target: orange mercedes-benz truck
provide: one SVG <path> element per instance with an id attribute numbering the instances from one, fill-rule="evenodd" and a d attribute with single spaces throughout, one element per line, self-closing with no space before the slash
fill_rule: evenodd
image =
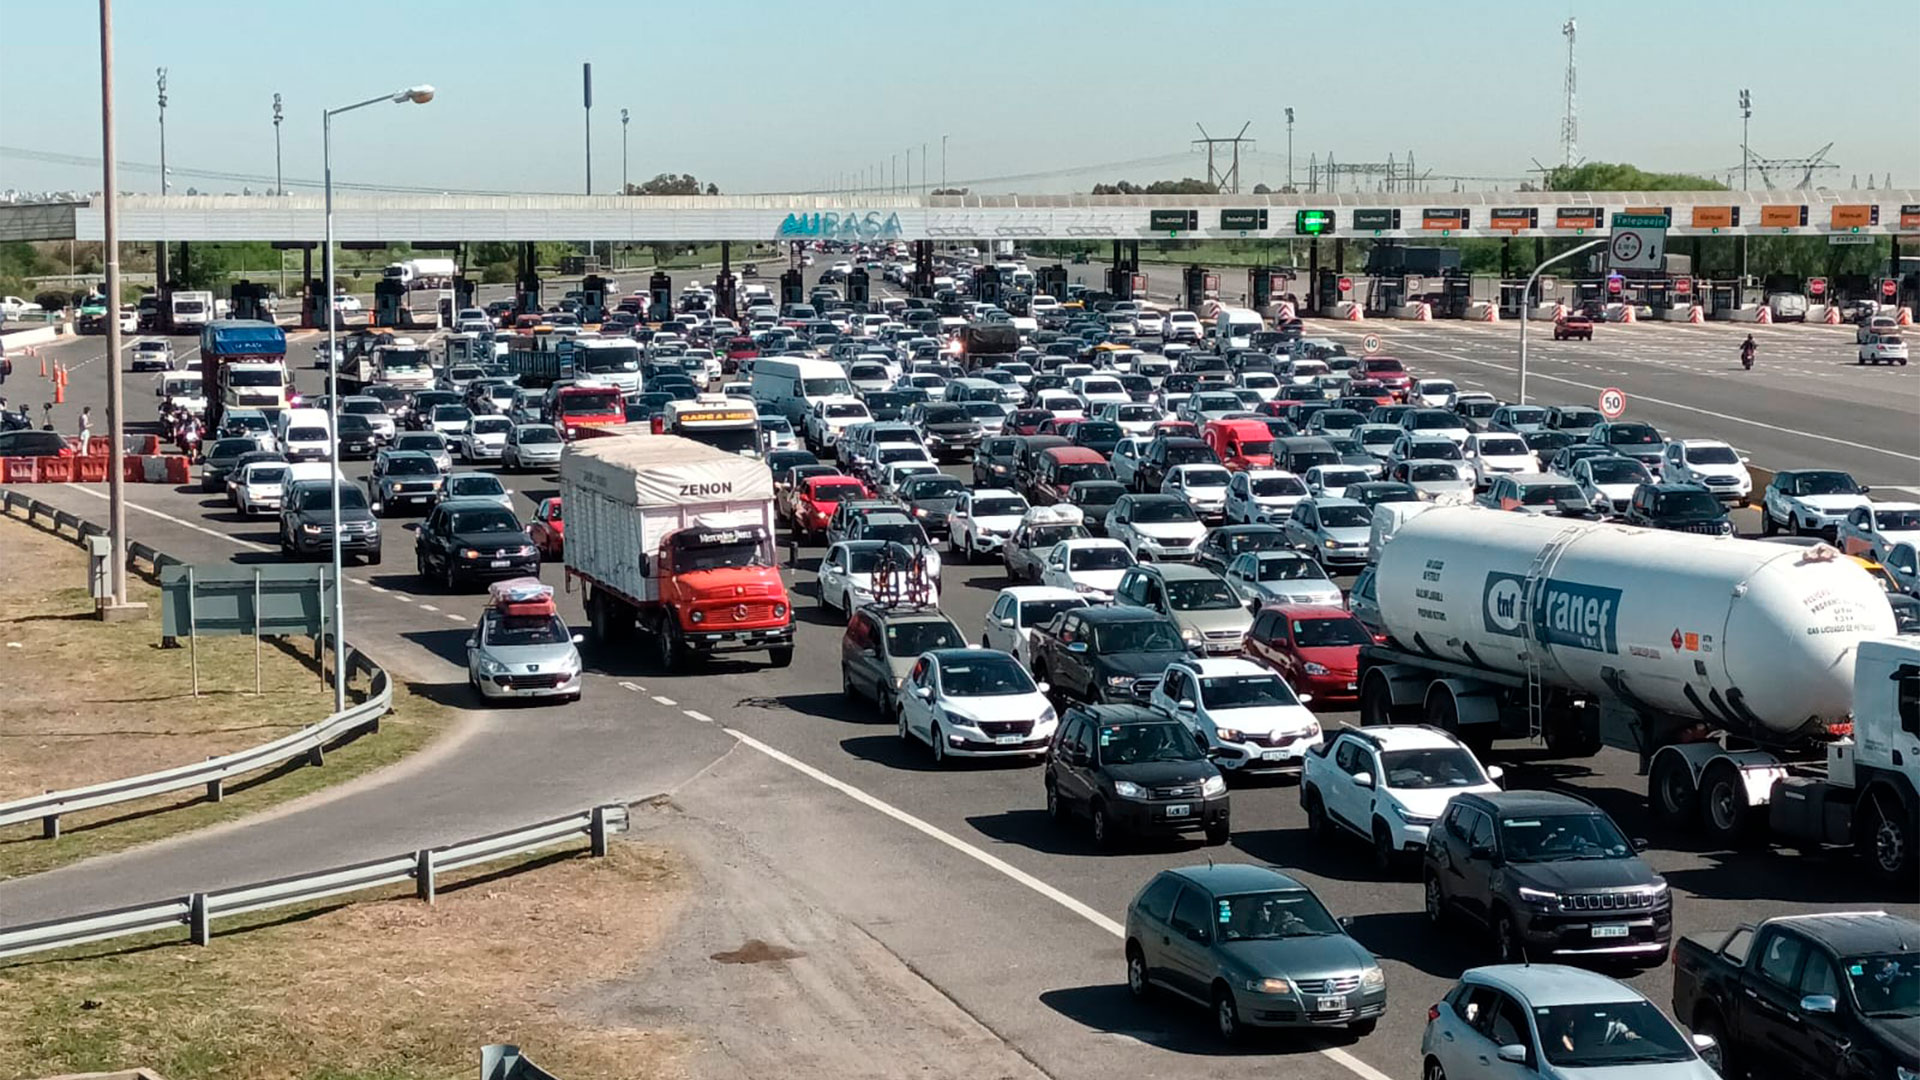
<path id="1" fill-rule="evenodd" d="M 569 444 L 562 461 L 560 490 L 567 512 L 566 574 L 568 585 L 581 584 L 593 641 L 616 646 L 639 632 L 665 670 L 682 670 L 722 652 L 765 651 L 776 668 L 790 665 L 794 648 L 793 614 L 776 562 L 772 477 L 765 463 L 672 435 L 656 435 L 640 425 L 621 425 Z"/>

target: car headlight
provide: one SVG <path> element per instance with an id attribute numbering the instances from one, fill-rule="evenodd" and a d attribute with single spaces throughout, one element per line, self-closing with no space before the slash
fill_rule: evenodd
<path id="1" fill-rule="evenodd" d="M 774 605 L 772 614 L 776 618 L 785 618 L 788 613 L 788 608 L 786 604 L 782 603 L 778 603 Z"/>
<path id="2" fill-rule="evenodd" d="M 1119 797 L 1129 799 L 1145 799 L 1148 793 L 1145 787 L 1130 781 L 1118 780 L 1115 784 L 1115 794 Z"/>
<path id="3" fill-rule="evenodd" d="M 1552 906 L 1558 903 L 1558 894 L 1550 891 L 1521 887 L 1518 890 L 1518 897 L 1522 902 L 1543 906 Z"/>
<path id="4" fill-rule="evenodd" d="M 1250 992 L 1268 994 L 1288 994 L 1292 988 L 1290 983 L 1285 978 L 1251 978 L 1244 981 L 1243 988 Z"/>
<path id="5" fill-rule="evenodd" d="M 1198 645 L 1202 643 L 1203 639 L 1200 633 L 1195 629 L 1191 627 L 1183 627 L 1180 632 L 1182 640 L 1190 645 Z"/>
<path id="6" fill-rule="evenodd" d="M 1081 594 L 1092 594 L 1101 591 L 1089 584 L 1074 582 L 1075 591 Z"/>
<path id="7" fill-rule="evenodd" d="M 1904 1066 L 1896 1065 L 1896 1080 L 1920 1080 L 1920 1070 L 1910 1069 Z"/>
<path id="8" fill-rule="evenodd" d="M 1403 822 L 1410 825 L 1431 826 L 1436 819 L 1432 817 L 1415 814 L 1398 805 L 1391 805 L 1390 809 Z"/>
<path id="9" fill-rule="evenodd" d="M 1238 729 L 1220 727 L 1215 729 L 1215 736 L 1217 740 L 1225 742 L 1238 742 L 1243 740 L 1243 733 Z"/>
<path id="10" fill-rule="evenodd" d="M 1130 686 L 1134 680 L 1133 676 L 1121 674 L 1123 675 L 1111 675 L 1106 677 L 1105 682 L 1107 686 L 1117 688 L 1122 688 Z"/>
<path id="11" fill-rule="evenodd" d="M 1207 778 L 1203 781 L 1201 790 L 1203 795 L 1209 797 L 1224 795 L 1227 789 L 1226 781 L 1223 777 L 1216 775 Z"/>
<path id="12" fill-rule="evenodd" d="M 308 535 L 319 535 L 322 531 L 321 526 L 313 524 L 302 524 L 301 531 Z"/>
<path id="13" fill-rule="evenodd" d="M 1323 665 L 1316 662 L 1309 661 L 1305 663 L 1303 668 L 1306 674 L 1311 675 L 1328 675 L 1329 669 Z"/>
<path id="14" fill-rule="evenodd" d="M 479 663 L 479 669 L 482 674 L 491 675 L 502 673 L 505 669 L 504 665 L 490 658 L 482 658 Z"/>
<path id="15" fill-rule="evenodd" d="M 532 545 L 520 545 L 515 549 L 514 554 L 521 557 L 531 556 L 537 553 L 537 549 Z"/>
<path id="16" fill-rule="evenodd" d="M 1325 547 L 1330 550 L 1338 549 L 1342 546 L 1340 542 L 1332 539 L 1327 539 L 1324 543 Z"/>
<path id="17" fill-rule="evenodd" d="M 695 610 L 690 613 L 689 618 L 691 622 L 696 624 L 703 623 L 705 619 L 705 613 L 700 610 Z"/>
<path id="18" fill-rule="evenodd" d="M 1376 965 L 1364 969 L 1361 976 L 1361 985 L 1363 990 L 1374 990 L 1383 989 L 1385 985 L 1384 969 Z"/>

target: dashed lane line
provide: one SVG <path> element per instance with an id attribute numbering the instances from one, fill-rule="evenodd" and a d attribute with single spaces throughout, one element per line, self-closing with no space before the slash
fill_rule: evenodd
<path id="1" fill-rule="evenodd" d="M 652 695 L 652 700 L 661 705 L 670 707 L 678 705 L 675 700 L 659 695 Z"/>
<path id="2" fill-rule="evenodd" d="M 684 714 L 691 718 L 703 723 L 714 723 L 713 719 L 705 714 L 698 711 L 697 710 L 683 710 Z"/>

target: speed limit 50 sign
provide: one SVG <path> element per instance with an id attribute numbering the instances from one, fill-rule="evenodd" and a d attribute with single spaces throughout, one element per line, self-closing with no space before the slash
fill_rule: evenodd
<path id="1" fill-rule="evenodd" d="M 1598 409 L 1607 420 L 1614 420 L 1623 415 L 1626 407 L 1626 397 L 1622 391 L 1616 388 L 1606 388 L 1600 394 L 1598 400 Z"/>

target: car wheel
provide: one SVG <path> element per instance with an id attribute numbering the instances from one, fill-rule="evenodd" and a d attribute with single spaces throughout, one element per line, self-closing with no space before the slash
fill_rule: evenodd
<path id="1" fill-rule="evenodd" d="M 1398 866 L 1399 856 L 1393 844 L 1391 831 L 1384 821 L 1375 820 L 1372 832 L 1372 845 L 1374 862 L 1376 870 L 1385 875 L 1392 875 Z"/>
<path id="2" fill-rule="evenodd" d="M 1062 824 L 1066 821 L 1068 814 L 1066 805 L 1059 795 L 1056 782 L 1050 780 L 1045 783 L 1046 809 L 1049 818 L 1057 824 Z"/>
<path id="3" fill-rule="evenodd" d="M 444 562 L 442 584 L 446 593 L 456 593 L 459 584 L 451 557 Z"/>
<path id="4" fill-rule="evenodd" d="M 1378 1018 L 1370 1018 L 1350 1023 L 1347 1027 L 1348 1032 L 1357 1037 L 1365 1037 L 1371 1035 L 1377 1029 Z"/>
<path id="5" fill-rule="evenodd" d="M 938 767 L 944 767 L 947 763 L 947 756 L 945 750 L 945 738 L 937 722 L 930 724 L 929 739 L 929 745 L 933 763 Z"/>
<path id="6" fill-rule="evenodd" d="M 1424 875 L 1424 905 L 1425 913 L 1430 924 L 1438 926 L 1445 922 L 1447 911 L 1446 901 L 1438 875 L 1430 870 Z"/>
<path id="7" fill-rule="evenodd" d="M 903 707 L 897 707 L 895 711 L 897 726 L 897 736 L 904 743 L 911 743 L 915 740 L 909 728 Z"/>
<path id="8" fill-rule="evenodd" d="M 1309 837 L 1316 841 L 1323 841 L 1329 838 L 1329 829 L 1322 797 L 1316 788 L 1308 787 L 1303 797 Z"/>
<path id="9" fill-rule="evenodd" d="M 1502 910 L 1496 913 L 1491 930 L 1495 955 L 1499 963 L 1503 964 L 1524 962 L 1525 954 L 1524 944 L 1519 936 L 1516 926 L 1510 913 Z"/>
<path id="10" fill-rule="evenodd" d="M 1429 1058 L 1423 1066 L 1422 1080 L 1446 1080 L 1445 1070 L 1437 1060 Z"/>
<path id="11" fill-rule="evenodd" d="M 1762 506 L 1762 526 L 1763 536 L 1771 537 L 1777 534 L 1779 530 L 1778 525 L 1773 518 L 1770 512 Z"/>
<path id="12" fill-rule="evenodd" d="M 1152 985 L 1148 977 L 1143 952 L 1137 943 L 1129 943 L 1126 948 L 1126 973 L 1128 991 L 1135 1000 L 1145 1000 L 1152 995 Z"/>
<path id="13" fill-rule="evenodd" d="M 1209 846 L 1223 846 L 1231 841 L 1231 830 L 1228 824 L 1218 824 L 1207 828 L 1205 832 L 1206 842 Z"/>
<path id="14" fill-rule="evenodd" d="M 1230 1043 L 1238 1041 L 1240 1034 L 1237 1005 L 1230 990 L 1224 986 L 1215 988 L 1213 1002 L 1216 1033 L 1222 1041 Z"/>
<path id="15" fill-rule="evenodd" d="M 844 665 L 841 670 L 842 678 L 842 690 L 843 696 L 848 702 L 856 701 L 859 696 Z"/>
<path id="16" fill-rule="evenodd" d="M 1116 832 L 1106 807 L 1103 802 L 1096 801 L 1090 809 L 1090 823 L 1092 838 L 1096 846 L 1104 850 L 1109 850 L 1116 846 L 1117 842 Z"/>

